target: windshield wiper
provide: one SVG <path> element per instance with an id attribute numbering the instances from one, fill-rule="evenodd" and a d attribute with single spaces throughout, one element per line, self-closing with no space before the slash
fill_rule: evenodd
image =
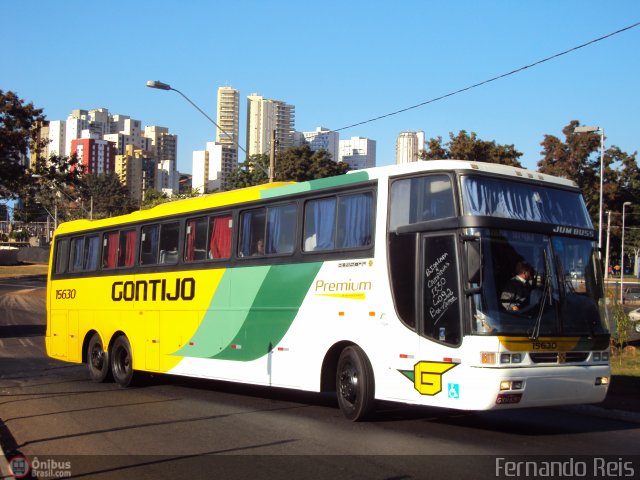
<path id="1" fill-rule="evenodd" d="M 552 294 L 551 290 L 552 286 L 551 277 L 551 267 L 546 249 L 544 251 L 545 266 L 546 272 L 542 298 L 540 302 L 540 307 L 530 336 L 529 337 L 530 340 L 536 340 L 539 336 L 540 329 L 547 297 L 549 298 L 549 305 L 553 304 Z"/>

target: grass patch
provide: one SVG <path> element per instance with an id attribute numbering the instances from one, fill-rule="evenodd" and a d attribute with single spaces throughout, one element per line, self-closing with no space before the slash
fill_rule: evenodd
<path id="1" fill-rule="evenodd" d="M 637 347 L 627 347 L 626 351 L 612 353 L 611 362 L 612 374 L 618 376 L 627 376 L 640 377 L 640 349 Z"/>
<path id="2" fill-rule="evenodd" d="M 0 266 L 0 278 L 13 277 L 27 276 L 34 275 L 47 275 L 48 264 L 18 264 L 20 265 L 4 266 Z"/>

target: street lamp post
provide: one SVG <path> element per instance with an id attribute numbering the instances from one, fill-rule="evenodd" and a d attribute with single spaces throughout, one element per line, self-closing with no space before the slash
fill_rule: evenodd
<path id="1" fill-rule="evenodd" d="M 609 264 L 609 253 L 610 237 L 611 215 L 611 211 L 607 211 L 608 220 L 607 221 L 607 235 L 606 246 L 605 253 L 606 251 L 604 269 L 605 269 L 604 273 L 605 285 L 606 286 L 608 282 Z"/>
<path id="2" fill-rule="evenodd" d="M 150 88 L 158 89 L 163 90 L 171 90 L 176 92 L 179 94 L 195 108 L 217 128 L 225 135 L 229 138 L 232 138 L 235 145 L 246 154 L 247 154 L 246 150 L 242 147 L 239 144 L 235 138 L 224 130 L 210 117 L 206 113 L 184 94 L 180 91 L 163 82 L 150 80 L 146 82 L 146 86 Z"/>
<path id="3" fill-rule="evenodd" d="M 622 304 L 624 301 L 623 295 L 624 275 L 624 246 L 625 224 L 625 210 L 626 206 L 631 205 L 631 202 L 623 202 L 622 221 L 622 229 L 621 252 L 621 270 L 620 279 L 621 277 L 620 286 L 620 303 Z"/>
<path id="4" fill-rule="evenodd" d="M 579 126 L 574 128 L 574 133 L 591 133 L 600 132 L 601 137 L 600 148 L 600 180 L 599 203 L 599 212 L 598 235 L 598 242 L 599 256 L 601 259 L 602 239 L 603 204 L 603 190 L 604 168 L 604 130 L 602 127 L 588 126 Z"/>
<path id="5" fill-rule="evenodd" d="M 210 117 L 206 113 L 184 94 L 177 89 L 172 87 L 168 84 L 157 80 L 150 80 L 146 82 L 146 87 L 163 90 L 171 90 L 176 92 L 179 94 L 195 108 L 227 137 L 233 139 L 233 142 L 237 148 L 241 150 L 248 156 L 247 151 L 241 146 L 239 144 L 236 138 L 225 131 Z M 270 182 L 273 182 L 273 172 L 266 172 L 259 163 L 255 163 L 268 175 Z M 273 158 L 270 162 L 274 162 Z"/>

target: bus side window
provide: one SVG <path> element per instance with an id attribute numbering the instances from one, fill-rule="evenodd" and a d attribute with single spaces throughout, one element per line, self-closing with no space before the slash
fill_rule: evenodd
<path id="1" fill-rule="evenodd" d="M 153 225 L 146 225 L 141 228 L 140 262 L 141 265 L 149 265 L 158 263 L 159 228 L 159 225 L 155 224 Z"/>
<path id="2" fill-rule="evenodd" d="M 178 249 L 180 229 L 179 222 L 171 223 L 161 224 L 160 229 L 160 240 L 159 244 L 160 252 L 160 264 L 175 264 L 178 260 Z"/>
<path id="3" fill-rule="evenodd" d="M 125 231 L 121 231 L 118 244 L 118 267 L 130 267 L 134 265 L 135 261 L 135 253 L 137 237 L 135 230 L 129 230 Z"/>
<path id="4" fill-rule="evenodd" d="M 226 259 L 230 257 L 231 251 L 232 225 L 233 223 L 231 215 L 223 215 L 223 216 L 210 217 L 209 248 L 208 255 L 210 259 Z"/>
<path id="5" fill-rule="evenodd" d="M 266 240 L 265 251 L 266 255 L 273 254 L 283 254 L 293 252 L 294 248 L 296 229 L 296 218 L 297 208 L 295 204 L 287 204 L 267 208 Z"/>
<path id="6" fill-rule="evenodd" d="M 84 246 L 84 237 L 77 237 L 71 239 L 71 245 L 69 265 L 69 272 L 77 272 L 82 271 L 82 265 Z"/>
<path id="7" fill-rule="evenodd" d="M 249 211 L 243 212 L 241 216 L 241 228 L 239 244 L 239 256 L 243 257 L 254 256 L 261 256 L 265 254 L 264 245 L 266 208 L 259 208 Z"/>
<path id="8" fill-rule="evenodd" d="M 63 239 L 56 242 L 55 257 L 55 270 L 54 270 L 56 274 L 65 273 L 68 261 L 68 253 L 69 239 Z"/>
<path id="9" fill-rule="evenodd" d="M 333 197 L 307 201 L 305 205 L 303 234 L 304 242 L 303 249 L 308 252 L 313 251 L 332 250 L 335 246 L 336 214 L 336 198 Z"/>
<path id="10" fill-rule="evenodd" d="M 427 221 L 453 217 L 455 213 L 453 190 L 450 178 L 446 175 L 429 175 L 414 178 L 395 180 L 391 186 L 391 193 L 389 229 L 393 231 L 402 226 Z"/>
<path id="11" fill-rule="evenodd" d="M 111 269 L 116 268 L 118 255 L 119 234 L 116 230 L 115 232 L 109 232 L 104 234 L 103 238 L 102 267 L 105 269 Z"/>
<path id="12" fill-rule="evenodd" d="M 339 197 L 338 212 L 338 248 L 347 248 L 360 247 L 370 245 L 372 233 L 372 194 L 369 192 L 359 194 L 343 196 Z"/>
<path id="13" fill-rule="evenodd" d="M 185 251 L 184 260 L 188 262 L 205 260 L 207 257 L 207 235 L 208 221 L 207 217 L 200 217 L 187 220 L 186 224 L 185 241 Z"/>
<path id="14" fill-rule="evenodd" d="M 99 252 L 99 237 L 97 236 L 71 238 L 71 254 L 69 266 L 69 271 L 74 272 L 93 271 L 97 269 Z"/>

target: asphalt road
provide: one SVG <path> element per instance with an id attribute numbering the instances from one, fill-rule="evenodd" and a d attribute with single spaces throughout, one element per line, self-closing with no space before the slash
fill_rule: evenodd
<path id="1" fill-rule="evenodd" d="M 352 423 L 343 418 L 333 398 L 304 393 L 166 376 L 150 379 L 139 387 L 123 389 L 112 383 L 100 384 L 90 382 L 84 365 L 67 364 L 47 358 L 44 349 L 44 284 L 36 282 L 0 282 L 0 443 L 9 458 L 26 459 L 35 473 L 78 478 L 283 478 L 338 479 L 505 478 L 518 461 L 534 461 L 542 469 L 542 462 L 559 461 L 579 475 L 585 467 L 586 478 L 611 478 L 631 472 L 640 475 L 639 423 L 591 416 L 580 408 L 566 407 L 478 413 L 382 404 L 372 422 Z"/>

